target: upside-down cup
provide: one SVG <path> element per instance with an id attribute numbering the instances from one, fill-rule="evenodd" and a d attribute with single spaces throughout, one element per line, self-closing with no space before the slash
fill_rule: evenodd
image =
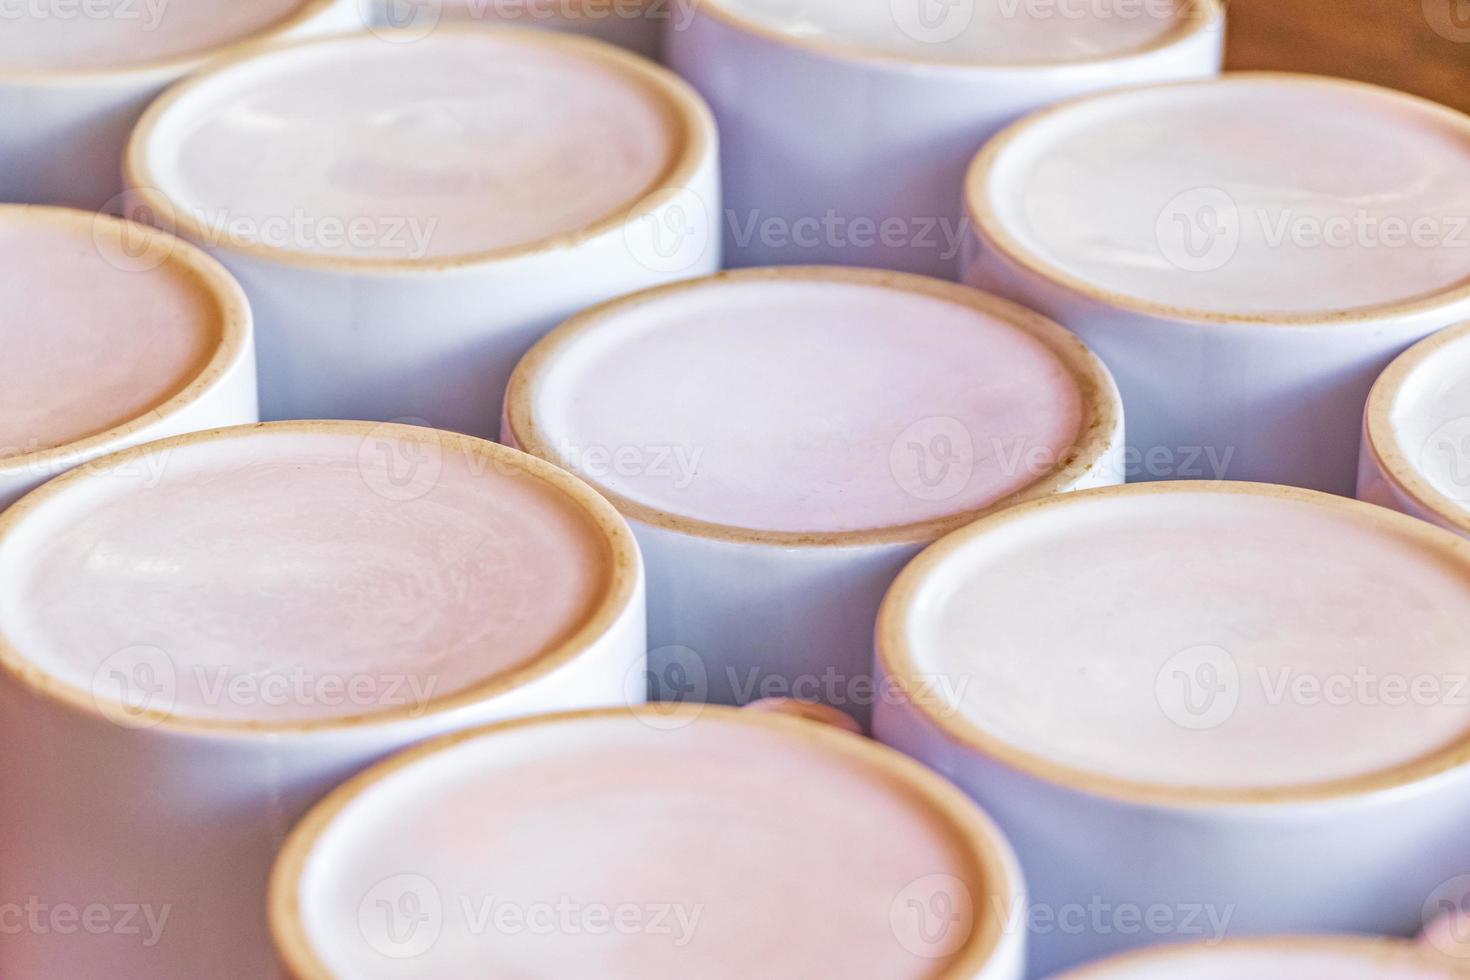
<path id="1" fill-rule="evenodd" d="M 94 0 L 88 3 L 16 3 L 9 6 L 0 35 L 0 117 L 5 123 L 5 137 L 0 142 L 0 201 L 71 206 L 93 211 L 111 205 L 122 191 L 121 162 L 131 129 L 150 101 L 167 87 L 215 59 L 226 57 L 249 44 L 302 37 L 346 29 L 355 23 L 351 0 L 192 0 L 188 3 Z"/>
<path id="2" fill-rule="evenodd" d="M 1426 901 L 1447 878 L 1470 868 L 1460 848 L 1470 810 L 1470 687 L 1462 639 L 1470 625 L 1470 541 L 1390 510 L 1320 492 L 1256 484 L 1193 481 L 1134 485 L 1060 496 L 994 515 L 941 541 L 904 570 L 883 604 L 877 631 L 879 672 L 907 698 L 878 702 L 875 735 L 953 779 L 993 815 L 1018 849 L 1033 899 L 1032 971 L 1048 972 L 1126 947 L 1157 941 L 1345 931 L 1404 936 L 1420 927 Z"/>
<path id="3" fill-rule="evenodd" d="M 0 739 L 7 746 L 0 781 L 0 902 L 36 912 L 21 928 L 0 932 L 0 975 L 13 980 L 61 977 L 258 978 L 275 975 L 264 908 L 270 866 L 290 827 L 331 788 L 379 758 L 429 736 L 521 715 L 637 701 L 644 686 L 643 582 L 635 541 L 614 510 L 571 475 L 501 446 L 419 427 L 346 422 L 297 422 L 224 429 L 151 443 L 58 478 L 0 515 Z M 57 911 L 86 915 L 87 928 L 71 928 Z M 129 918 L 98 929 L 95 910 Z"/>
<path id="4" fill-rule="evenodd" d="M 1123 417 L 1107 370 L 1067 331 L 1031 312 L 953 283 L 899 273 L 822 267 L 789 267 L 728 273 L 633 295 L 584 312 L 549 334 L 518 367 L 507 396 L 503 441 L 584 476 L 628 518 L 645 556 L 650 580 L 650 666 L 654 697 L 738 704 L 775 696 L 822 702 L 866 720 L 874 699 L 871 635 L 879 601 L 896 574 L 924 545 L 994 509 L 1072 489 L 1120 482 Z"/>
<path id="5" fill-rule="evenodd" d="M 1374 385 L 1365 410 L 1357 495 L 1360 499 L 1390 507 L 1470 537 L 1470 327 L 1469 323 L 1444 330 L 1419 343 L 1395 360 Z"/>
<path id="6" fill-rule="evenodd" d="M 1056 980 L 1229 980 L 1234 977 L 1255 980 L 1300 980 L 1304 978 L 1329 978 L 1333 980 L 1463 980 L 1467 964 L 1459 965 L 1401 940 L 1355 936 L 1309 937 L 1291 936 L 1232 941 L 1219 944 L 1198 943 L 1169 945 L 1118 956 L 1067 973 Z"/>
<path id="7" fill-rule="evenodd" d="M 655 60 L 661 55 L 663 26 L 675 16 L 674 0 L 357 0 L 368 11 L 369 23 L 380 27 L 430 33 L 443 24 L 475 23 L 502 24 L 574 33 L 611 43 Z"/>
<path id="8" fill-rule="evenodd" d="M 1022 876 L 1007 843 L 988 819 L 956 789 L 901 755 L 853 734 L 780 715 L 689 705 L 581 713 L 514 722 L 452 736 L 397 756 L 341 787 L 308 815 L 285 846 L 272 878 L 269 915 L 277 948 L 292 980 L 362 977 L 743 977 L 802 980 L 820 976 L 1020 980 L 1025 934 L 1012 926 L 1025 901 Z"/>
<path id="9" fill-rule="evenodd" d="M 1087 341 L 1116 375 L 1130 419 L 1130 478 L 1167 479 L 1204 476 L 1295 485 L 1352 496 L 1357 465 L 1363 405 L 1373 381 L 1394 357 L 1427 334 L 1470 317 L 1470 116 L 1374 85 L 1302 75 L 1240 72 L 1217 79 L 1102 94 L 1039 113 L 998 135 L 976 159 L 966 186 L 972 228 L 963 279 L 1052 316 Z"/>
<path id="10" fill-rule="evenodd" d="M 0 204 L 0 396 L 0 510 L 45 481 L 65 471 L 128 446 L 181 433 L 258 420 L 251 312 L 242 290 L 223 267 L 201 251 L 158 230 L 111 217 L 60 208 Z"/>
<path id="11" fill-rule="evenodd" d="M 1224 12 L 1217 0 L 1104 0 L 1088 5 L 970 2 L 933 5 L 924 0 L 821 0 L 796 5 L 783 0 L 676 0 L 676 15 L 665 30 L 667 62 L 698 89 L 712 106 L 722 137 L 727 256 L 733 265 L 828 263 L 884 267 L 954 279 L 963 235 L 961 189 L 966 166 L 988 137 L 1027 112 L 1068 97 L 1106 88 L 1218 74 L 1222 55 Z"/>
<path id="12" fill-rule="evenodd" d="M 127 155 L 131 209 L 205 246 L 239 277 L 256 310 L 264 418 L 412 419 L 476 435 L 494 435 L 507 379 L 518 357 L 549 328 L 575 311 L 617 295 L 717 269 L 720 249 L 710 234 L 717 182 L 716 140 L 709 112 L 695 93 L 670 73 L 635 55 L 580 37 L 514 28 L 441 27 L 427 34 L 382 30 L 279 47 L 224 64 L 171 90 L 148 110 Z"/>

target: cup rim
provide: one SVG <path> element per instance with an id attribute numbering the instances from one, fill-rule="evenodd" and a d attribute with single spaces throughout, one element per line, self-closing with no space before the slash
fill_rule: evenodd
<path id="1" fill-rule="evenodd" d="M 85 231 L 94 242 L 103 234 L 109 242 L 120 241 L 124 233 L 146 239 L 149 252 L 156 247 L 163 250 L 163 257 L 156 268 L 136 273 L 148 276 L 168 265 L 202 285 L 217 311 L 218 336 L 212 353 L 185 386 L 136 415 L 83 438 L 52 447 L 0 458 L 0 478 L 11 478 L 35 469 L 45 471 L 123 448 L 120 444 L 155 425 L 173 419 L 214 391 L 229 372 L 249 353 L 253 330 L 253 315 L 243 288 L 221 264 L 203 250 L 154 227 L 109 215 L 53 206 L 0 203 L 0 223 L 32 222 L 60 229 Z"/>
<path id="2" fill-rule="evenodd" d="M 1079 390 L 1085 410 L 1074 446 L 1044 474 L 1003 498 L 975 508 L 919 522 L 867 529 L 816 532 L 764 530 L 676 514 L 634 500 L 594 480 L 589 480 L 628 520 L 689 536 L 736 543 L 791 548 L 837 548 L 930 542 L 985 515 L 1025 501 L 1056 494 L 1103 461 L 1123 420 L 1122 402 L 1108 370 L 1080 338 L 1045 316 L 988 293 L 948 281 L 896 271 L 834 266 L 773 266 L 726 271 L 658 286 L 605 301 L 569 318 L 538 341 L 518 363 L 507 386 L 504 417 L 507 436 L 527 453 L 575 472 L 575 468 L 546 435 L 537 412 L 537 393 L 560 354 L 583 336 L 618 321 L 627 312 L 679 292 L 716 287 L 726 283 L 817 282 L 862 285 L 904 291 L 965 306 L 996 319 L 1040 342 L 1066 369 Z"/>
<path id="3" fill-rule="evenodd" d="M 628 524 L 586 484 L 573 475 L 506 446 L 462 434 L 404 424 L 338 420 L 296 420 L 242 425 L 192 432 L 122 450 L 82 466 L 47 482 L 0 513 L 0 549 L 30 514 L 96 473 L 121 467 L 139 457 L 200 444 L 285 434 L 322 434 L 363 438 L 376 434 L 423 438 L 427 432 L 442 446 L 484 458 L 490 464 L 528 475 L 548 484 L 591 519 L 607 552 L 605 581 L 596 604 L 565 637 L 526 663 L 490 674 L 461 689 L 428 699 L 425 703 L 345 716 L 276 721 L 267 719 L 217 719 L 150 709 L 139 713 L 144 731 L 246 738 L 321 734 L 387 727 L 400 723 L 414 724 L 486 702 L 536 682 L 587 654 L 634 606 L 640 593 L 641 559 Z M 9 638 L 0 623 L 0 672 L 30 693 L 78 713 L 108 720 L 94 693 L 72 685 L 30 660 Z"/>
<path id="4" fill-rule="evenodd" d="M 994 206 L 996 169 L 1011 146 L 1061 119 L 1085 111 L 1092 103 L 1129 98 L 1164 90 L 1273 82 L 1279 84 L 1356 93 L 1398 106 L 1403 112 L 1458 133 L 1470 142 L 1470 115 L 1418 96 L 1366 82 L 1300 72 L 1252 71 L 1227 71 L 1216 77 L 1150 84 L 1093 93 L 1063 101 L 1025 117 L 1002 130 L 975 155 L 966 174 L 963 191 L 966 215 L 987 247 L 992 248 L 1008 262 L 1062 290 L 1128 313 L 1192 325 L 1331 327 L 1376 322 L 1430 312 L 1470 300 L 1470 281 L 1405 299 L 1348 309 L 1298 313 L 1241 313 L 1173 305 L 1095 285 L 1023 244 L 1009 229 Z"/>
<path id="5" fill-rule="evenodd" d="M 983 882 L 986 901 L 974 900 L 975 925 L 963 947 L 953 956 L 944 976 L 977 976 L 995 956 L 1012 925 L 1003 920 L 1024 892 L 1020 872 L 1007 838 L 986 812 L 951 784 L 900 753 L 869 739 L 831 726 L 781 714 L 701 704 L 653 705 L 598 708 L 522 717 L 450 733 L 407 748 L 353 776 L 318 802 L 296 825 L 283 844 L 271 872 L 268 893 L 268 918 L 274 948 L 291 980 L 328 980 L 332 977 L 307 935 L 302 911 L 300 886 L 308 863 L 321 840 L 347 808 L 382 781 L 426 759 L 473 741 L 524 728 L 552 729 L 619 719 L 631 723 L 652 715 L 660 725 L 670 722 L 735 724 L 788 733 L 870 768 L 897 791 L 923 803 L 945 826 L 954 843 L 964 851 L 970 885 Z"/>
<path id="6" fill-rule="evenodd" d="M 921 673 L 908 628 L 918 599 L 949 558 L 994 530 L 1060 508 L 1084 506 L 1098 499 L 1195 493 L 1283 499 L 1331 509 L 1369 527 L 1404 538 L 1459 565 L 1470 581 L 1470 542 L 1436 526 L 1390 509 L 1323 492 L 1280 485 L 1231 481 L 1168 481 L 1104 487 L 1067 493 L 1015 507 L 987 517 L 948 536 L 926 549 L 899 574 L 880 606 L 876 627 L 876 663 L 902 694 L 904 703 L 950 744 L 999 764 L 1007 769 L 1067 791 L 1143 807 L 1185 810 L 1238 808 L 1257 811 L 1267 807 L 1322 804 L 1364 798 L 1418 784 L 1470 763 L 1470 734 L 1408 762 L 1329 781 L 1265 787 L 1211 787 L 1119 777 L 1046 757 L 1015 745 L 956 711 L 937 711 L 914 681 Z"/>
<path id="7" fill-rule="evenodd" d="M 1364 446 L 1381 474 L 1402 494 L 1418 506 L 1461 534 L 1470 536 L 1470 512 L 1434 487 L 1409 460 L 1392 423 L 1391 416 L 1402 394 L 1403 385 L 1440 350 L 1470 335 L 1470 321 L 1439 330 L 1398 356 L 1375 382 L 1366 403 L 1364 430 Z"/>
<path id="8" fill-rule="evenodd" d="M 652 216 L 668 197 L 688 188 L 716 151 L 715 125 L 710 108 L 688 83 L 661 65 L 605 42 L 574 34 L 503 24 L 449 22 L 438 24 L 431 37 L 564 49 L 629 78 L 667 112 L 671 124 L 678 128 L 671 162 L 650 187 L 601 218 L 580 228 L 513 245 L 456 254 L 418 258 L 346 256 L 264 244 L 259 241 L 210 243 L 209 250 L 314 271 L 366 274 L 421 274 L 462 270 L 574 250 L 640 219 Z M 160 215 L 167 215 L 179 236 L 206 243 L 214 237 L 189 208 L 175 204 L 173 196 L 160 187 L 150 156 L 157 133 L 177 104 L 240 70 L 274 59 L 293 57 L 303 50 L 375 42 L 396 46 L 389 36 L 414 37 L 414 31 L 381 29 L 373 31 L 353 30 L 282 43 L 258 44 L 213 63 L 171 87 L 148 107 L 133 130 L 123 156 L 123 176 L 128 195 Z"/>
<path id="9" fill-rule="evenodd" d="M 240 52 L 249 48 L 278 41 L 352 0 L 300 0 L 296 8 L 280 20 L 259 30 L 198 51 L 167 58 L 121 66 L 82 68 L 6 68 L 0 65 L 0 83 L 14 83 L 60 85 L 117 81 L 158 74 L 182 77 L 217 59 L 234 57 Z"/>
<path id="10" fill-rule="evenodd" d="M 1120 66 L 1193 41 L 1197 37 L 1224 24 L 1226 0 L 1173 0 L 1179 10 L 1178 20 L 1173 29 L 1141 46 L 1105 55 L 1079 57 L 1043 62 L 969 62 L 901 53 L 859 43 L 793 35 L 728 7 L 723 0 L 698 0 L 694 5 L 696 15 L 706 14 L 732 28 L 783 47 L 820 55 L 824 58 L 882 68 L 904 68 L 977 74 L 1001 72 L 1027 74 Z"/>
<path id="11" fill-rule="evenodd" d="M 1406 939 L 1352 934 L 1335 935 L 1292 935 L 1233 938 L 1207 948 L 1232 950 L 1283 951 L 1357 954 L 1375 961 L 1444 967 L 1444 959 Z M 1055 980 L 1095 980 L 1103 976 L 1118 976 L 1117 970 L 1158 964 L 1199 951 L 1207 944 L 1192 942 L 1180 944 L 1168 943 L 1131 950 L 1095 961 L 1059 975 Z"/>

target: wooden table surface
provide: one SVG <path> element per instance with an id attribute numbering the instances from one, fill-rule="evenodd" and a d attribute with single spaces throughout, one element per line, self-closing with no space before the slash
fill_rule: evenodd
<path id="1" fill-rule="evenodd" d="M 1227 67 L 1235 69 L 1278 69 L 1310 72 L 1354 78 L 1408 91 L 1470 112 L 1470 0 L 1228 0 L 1230 15 Z"/>

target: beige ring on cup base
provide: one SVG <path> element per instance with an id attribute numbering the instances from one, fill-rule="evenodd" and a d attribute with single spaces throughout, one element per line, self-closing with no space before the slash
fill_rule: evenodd
<path id="1" fill-rule="evenodd" d="M 0 510 L 34 487 L 78 465 L 138 444 L 195 430 L 257 421 L 253 316 L 242 287 L 219 263 L 202 250 L 155 228 L 108 216 L 64 208 L 0 204 L 0 224 L 33 223 L 50 228 L 75 230 L 79 243 L 96 249 L 124 275 L 154 275 L 166 270 L 200 283 L 217 308 L 215 349 L 186 386 L 166 396 L 141 414 L 117 421 L 108 428 L 62 445 L 0 457 Z M 44 321 L 25 326 L 38 338 L 44 336 Z"/>
<path id="2" fill-rule="evenodd" d="M 874 736 L 944 773 L 990 811 L 1016 844 L 1035 904 L 1051 908 L 1176 909 L 1149 934 L 1157 942 L 1198 936 L 1182 907 L 1214 915 L 1222 934 L 1366 932 L 1398 935 L 1418 923 L 1425 898 L 1449 875 L 1459 827 L 1470 817 L 1470 751 L 1463 667 L 1453 642 L 1470 613 L 1470 541 L 1400 513 L 1339 496 L 1279 486 L 1198 481 L 1129 485 L 1061 495 L 994 514 L 942 540 L 908 565 L 886 597 L 878 622 L 878 673 L 897 695 L 877 703 Z M 1055 970 L 1136 945 L 1144 937 L 1118 930 L 1052 931 L 1032 937 L 1032 969 Z M 1356 741 L 1359 757 L 1341 744 L 1363 730 L 1383 735 Z M 998 694 L 987 678 L 1014 678 L 1016 689 Z M 1026 583 L 1045 583 L 1028 603 L 1015 599 Z M 1368 654 L 1346 648 L 1356 627 Z M 1295 736 L 1301 744 L 1283 753 L 1272 744 Z M 1223 658 L 1178 661 L 1198 649 Z M 1365 675 L 1377 687 L 1341 687 Z M 1420 676 L 1437 684 L 1422 696 Z"/>
<path id="3" fill-rule="evenodd" d="M 586 477 L 631 521 L 650 572 L 650 670 L 655 679 L 685 680 L 692 666 L 699 699 L 735 705 L 759 696 L 799 695 L 831 702 L 865 723 L 877 693 L 864 688 L 872 673 L 872 628 L 883 591 L 906 562 L 932 541 L 991 512 L 1083 487 L 1121 482 L 1124 418 L 1116 387 L 1102 362 L 1063 327 L 1018 305 L 951 282 L 899 272 L 824 266 L 793 266 L 733 271 L 647 290 L 593 307 L 555 328 L 519 362 L 507 390 L 501 440 Z M 639 331 L 649 326 L 682 342 L 701 342 L 704 358 L 691 368 L 660 361 L 647 399 L 597 409 L 609 428 L 575 422 L 577 372 L 594 357 L 679 349 L 645 339 Z M 589 468 L 579 448 L 666 445 L 704 457 L 672 492 L 649 492 L 611 467 Z M 767 357 L 743 344 L 740 324 L 758 319 L 781 337 L 791 333 L 790 363 L 781 365 L 758 424 L 745 407 L 748 392 L 758 391 Z M 835 384 L 817 400 L 856 420 L 811 452 L 802 428 L 823 433 L 834 424 L 824 409 L 807 409 L 830 361 Z M 959 476 L 953 485 L 930 498 L 902 466 L 925 470 L 931 457 L 953 453 L 936 468 Z M 979 391 L 1015 408 L 1015 430 L 990 430 Z M 667 384 L 698 388 L 702 413 L 680 413 Z M 886 312 L 846 344 L 846 329 L 876 297 Z M 886 502 L 867 511 L 844 513 L 847 484 Z M 1047 395 L 1039 396 L 996 364 L 1023 365 Z M 704 487 L 760 487 L 744 498 L 701 497 Z M 895 409 L 875 412 L 874 385 L 887 385 Z M 821 513 L 804 513 L 792 504 L 807 494 L 822 500 Z M 935 435 L 910 436 L 928 422 L 950 423 Z M 779 318 L 762 307 L 768 289 L 778 305 Z M 741 367 L 732 373 L 719 353 L 728 350 Z M 667 663 L 660 651 L 678 651 L 681 663 Z M 1050 416 L 1065 403 L 1065 427 Z M 689 309 L 710 310 L 708 325 Z M 814 328 L 801 330 L 808 310 Z"/>
<path id="4" fill-rule="evenodd" d="M 204 246 L 237 275 L 254 305 L 261 350 L 261 413 L 267 419 L 314 418 L 410 419 L 487 438 L 495 435 L 507 380 L 523 352 L 568 315 L 616 296 L 718 269 L 718 140 L 711 114 L 698 94 L 677 76 L 637 55 L 583 36 L 507 26 L 446 25 L 421 38 L 356 33 L 266 48 L 209 67 L 158 98 L 139 122 L 125 155 L 129 210 Z M 291 86 L 325 84 L 343 63 L 373 74 L 381 88 L 370 94 L 346 84 L 325 90 L 340 117 L 337 168 L 317 175 L 322 204 L 292 184 L 293 152 L 314 153 L 311 121 L 290 98 Z M 547 103 L 542 134 L 515 133 L 517 149 L 487 171 L 481 160 L 423 156 L 404 165 L 392 143 L 426 128 L 444 149 L 506 139 L 507 89 L 498 79 L 505 71 L 538 97 L 515 101 L 516 112 L 532 115 L 539 99 Z M 563 110 L 622 113 L 644 138 L 620 181 L 589 178 L 594 133 L 554 125 Z M 179 147 L 189 145 L 198 156 L 251 146 L 257 113 L 296 137 L 267 145 L 257 182 L 245 190 L 189 172 Z M 534 203 L 548 196 L 589 201 L 563 216 Z M 581 74 L 582 107 L 562 106 L 568 72 Z M 331 174 L 338 170 L 376 175 L 337 194 Z M 418 95 L 404 96 L 387 80 L 406 72 L 416 79 Z M 275 95 L 273 114 L 255 106 L 263 89 Z M 570 159 L 547 159 L 563 143 L 577 150 Z M 466 138 L 460 114 L 476 125 Z M 527 199 L 508 189 L 525 183 Z"/>
<path id="5" fill-rule="evenodd" d="M 1062 364 L 1079 391 L 1084 408 L 1076 443 L 1020 490 L 983 506 L 919 523 L 851 531 L 772 531 L 721 523 L 716 517 L 697 517 L 667 512 L 627 497 L 603 482 L 597 489 L 631 520 L 681 534 L 727 543 L 785 548 L 824 549 L 927 543 L 996 511 L 1065 491 L 1109 463 L 1108 456 L 1124 423 L 1122 406 L 1107 368 L 1076 336 L 1048 318 L 999 297 L 944 280 L 893 271 L 831 266 L 785 266 L 735 270 L 649 289 L 611 300 L 583 311 L 548 333 L 518 364 L 506 392 L 504 432 L 505 442 L 574 472 L 575 465 L 541 421 L 535 399 L 560 356 L 644 305 L 688 291 L 751 283 L 811 282 L 882 287 L 957 304 L 998 320 L 1037 340 Z"/>
<path id="6" fill-rule="evenodd" d="M 970 223 L 962 279 L 1053 316 L 1093 347 L 1115 373 L 1130 419 L 1129 450 L 1145 461 L 1144 479 L 1175 479 L 1202 475 L 1182 468 L 1178 454 L 1203 451 L 1220 460 L 1214 478 L 1290 484 L 1352 496 L 1359 454 L 1363 398 L 1378 374 L 1402 349 L 1470 315 L 1470 276 L 1456 259 L 1470 232 L 1460 211 L 1470 187 L 1470 117 L 1417 97 L 1359 82 L 1287 73 L 1237 72 L 1209 80 L 1126 88 L 1063 103 L 1015 122 L 986 145 L 970 166 L 964 193 Z M 1170 131 L 1196 126 L 1199 138 L 1170 141 Z M 1359 148 L 1377 141 L 1385 150 L 1360 157 Z"/>
<path id="7" fill-rule="evenodd" d="M 0 514 L 0 547 L 24 529 L 27 519 L 44 507 L 113 470 L 122 470 L 146 456 L 161 456 L 193 446 L 261 436 L 320 433 L 382 439 L 397 438 L 416 445 L 427 439 L 442 450 L 454 450 L 491 467 L 502 467 L 542 480 L 582 509 L 605 539 L 610 557 L 607 586 L 595 608 L 564 639 L 526 665 L 490 677 L 449 695 L 434 696 L 422 710 L 413 705 L 363 715 L 275 723 L 267 720 L 238 721 L 147 712 L 148 727 L 197 736 L 212 734 L 266 740 L 281 735 L 323 733 L 389 726 L 396 722 L 445 716 L 544 679 L 575 661 L 627 613 L 641 589 L 641 563 L 635 542 L 624 521 L 601 496 L 572 474 L 508 447 L 469 436 L 409 425 L 338 420 L 313 420 L 264 423 L 188 433 L 115 453 L 49 482 Z M 42 698 L 90 714 L 99 713 L 96 695 L 62 681 L 31 662 L 7 638 L 0 623 L 0 670 Z"/>
<path id="8" fill-rule="evenodd" d="M 1009 920 L 1016 909 L 1024 906 L 1023 882 L 1008 845 L 988 818 L 941 778 L 877 743 L 782 713 L 701 706 L 662 709 L 651 707 L 626 710 L 577 712 L 521 719 L 461 732 L 411 748 L 344 783 L 307 814 L 284 843 L 270 879 L 269 920 L 278 955 L 292 980 L 333 980 L 335 976 L 312 941 L 303 916 L 302 880 L 317 848 L 329 831 L 352 824 L 354 804 L 389 780 L 471 742 L 538 729 L 547 733 L 609 722 L 650 725 L 660 730 L 674 717 L 686 722 L 658 736 L 677 740 L 693 726 L 748 726 L 813 747 L 869 769 L 899 793 L 931 810 L 936 823 L 963 845 L 969 889 L 980 889 L 986 899 L 973 901 L 973 919 L 959 947 L 943 957 L 942 977 L 952 980 L 1020 980 L 1025 930 Z M 640 720 L 643 712 L 657 713 L 651 723 Z"/>

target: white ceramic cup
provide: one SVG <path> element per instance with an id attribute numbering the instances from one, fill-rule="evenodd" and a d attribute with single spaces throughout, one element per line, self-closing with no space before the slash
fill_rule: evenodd
<path id="1" fill-rule="evenodd" d="M 1193 482 L 1143 484 L 1065 495 L 1001 512 L 952 535 L 920 556 L 898 579 L 879 613 L 878 672 L 908 698 L 878 702 L 874 727 L 877 738 L 923 761 L 964 788 L 993 815 L 1017 848 L 1032 896 L 1031 970 L 1045 974 L 1118 950 L 1157 942 L 1341 931 L 1407 936 L 1419 927 L 1448 878 L 1467 870 L 1460 843 L 1470 811 L 1470 682 L 1457 639 L 1470 613 L 1470 541 L 1384 508 L 1311 491 L 1265 485 Z"/>
<path id="2" fill-rule="evenodd" d="M 262 19 L 247 6 L 231 2 L 179 4 L 105 0 L 87 4 L 15 4 L 3 28 L 18 42 L 50 27 L 42 21 L 56 20 L 56 29 L 68 31 L 74 47 L 63 60 L 49 66 L 36 50 L 23 51 L 23 63 L 6 62 L 6 44 L 0 40 L 0 119 L 5 119 L 5 138 L 0 141 L 0 202 L 65 205 L 94 210 L 116 205 L 122 189 L 121 164 L 130 131 L 148 104 L 168 86 L 217 58 L 228 57 L 254 43 L 301 37 L 347 29 L 357 23 L 351 0 L 302 0 L 293 4 L 272 0 L 267 6 L 281 8 L 277 19 Z M 177 41 L 179 52 L 139 61 L 136 48 L 163 33 L 171 33 L 177 19 L 181 33 L 195 28 L 209 38 L 204 49 Z M 221 9 L 202 18 L 198 9 L 212 6 Z"/>
<path id="3" fill-rule="evenodd" d="M 0 401 L 5 419 L 0 430 L 0 510 L 49 478 L 119 449 L 179 433 L 258 421 L 252 317 L 244 293 L 224 268 L 203 252 L 156 229 L 107 216 L 60 208 L 4 205 L 0 207 L 0 253 L 4 254 L 0 332 L 5 353 L 0 369 Z"/>
<path id="4" fill-rule="evenodd" d="M 1065 974 L 1056 980 L 1222 980 L 1227 977 L 1249 977 L 1255 980 L 1296 980 L 1307 976 L 1336 980 L 1455 980 L 1464 976 L 1462 965 L 1435 955 L 1402 940 L 1356 936 L 1292 936 L 1233 941 L 1217 945 L 1201 944 L 1169 945 L 1114 957 Z"/>
<path id="5" fill-rule="evenodd" d="M 645 643 L 642 567 L 629 528 L 607 503 L 570 475 L 496 444 L 414 426 L 300 421 L 197 433 L 138 447 L 52 481 L 0 516 L 0 738 L 8 747 L 0 785 L 0 906 L 25 911 L 0 934 L 0 974 L 11 980 L 100 976 L 256 979 L 276 975 L 264 914 L 270 864 L 293 823 L 329 789 L 384 755 L 431 736 L 506 718 L 577 707 L 624 706 L 642 696 Z"/>
<path id="6" fill-rule="evenodd" d="M 678 0 L 678 13 L 665 32 L 667 62 L 708 99 L 722 132 L 726 255 L 732 266 L 827 263 L 884 267 L 954 279 L 963 236 L 961 187 L 967 162 L 991 134 L 1029 111 L 1068 97 L 1117 86 L 1215 75 L 1221 64 L 1225 14 L 1215 0 L 1123 2 L 1083 4 L 973 0 L 927 5 L 914 0 Z"/>
<path id="7" fill-rule="evenodd" d="M 1470 251 L 1470 118 L 1442 106 L 1375 86 L 1311 76 L 1240 72 L 1215 80 L 1103 94 L 1040 113 L 1001 133 L 977 158 L 968 178 L 967 199 L 973 236 L 965 255 L 965 281 L 1035 308 L 1078 333 L 1115 372 L 1130 419 L 1130 476 L 1145 479 L 1212 477 L 1288 484 L 1352 495 L 1363 404 L 1373 380 L 1399 352 L 1434 331 L 1470 316 L 1464 256 Z"/>
<path id="8" fill-rule="evenodd" d="M 364 10 L 367 21 L 373 26 L 429 33 L 441 24 L 470 22 L 499 23 L 580 34 L 608 42 L 655 60 L 660 57 L 664 24 L 675 16 L 674 0 L 356 0 Z"/>
<path id="9" fill-rule="evenodd" d="M 1395 509 L 1470 537 L 1470 439 L 1470 327 L 1469 323 L 1444 330 L 1412 347 L 1392 363 L 1371 389 L 1365 412 L 1357 497 Z"/>
<path id="10" fill-rule="evenodd" d="M 900 273 L 826 267 L 785 267 L 728 273 L 636 294 L 587 311 L 553 331 L 519 364 L 508 391 L 502 440 L 584 476 L 630 520 L 649 566 L 653 698 L 739 704 L 766 697 L 791 697 L 839 706 L 864 722 L 882 692 L 872 686 L 871 631 L 879 602 L 895 574 L 926 544 L 994 509 L 1078 488 L 1120 482 L 1123 420 L 1115 389 L 1103 366 L 1068 332 L 1031 312 L 953 283 Z"/>
<path id="11" fill-rule="evenodd" d="M 718 268 L 720 244 L 710 235 L 717 184 L 716 138 L 708 112 L 696 94 L 670 73 L 636 56 L 585 38 L 512 28 L 442 27 L 426 35 L 385 31 L 308 42 L 229 62 L 172 90 L 149 110 L 134 136 L 127 162 L 133 209 L 209 249 L 239 277 L 254 306 L 259 332 L 262 414 L 266 418 L 416 419 L 443 429 L 493 436 L 506 381 L 516 361 L 546 330 L 579 308 L 628 292 Z M 196 155 L 226 153 L 251 161 L 199 168 Z M 278 133 L 264 143 L 254 135 L 266 116 Z M 244 167 L 239 181 L 214 179 L 236 165 Z M 182 144 L 196 126 L 206 134 Z M 609 106 L 621 116 L 598 117 Z"/>
<path id="12" fill-rule="evenodd" d="M 904 757 L 855 735 L 781 715 L 696 706 L 650 706 L 641 710 L 587 712 L 506 723 L 442 739 L 396 756 L 338 789 L 304 819 L 285 846 L 272 878 L 271 928 L 289 975 L 297 980 L 355 977 L 604 976 L 663 978 L 758 975 L 776 980 L 829 976 L 1021 980 L 1024 937 L 1010 918 L 1025 903 L 1023 879 L 1008 845 L 990 821 L 954 788 Z"/>

